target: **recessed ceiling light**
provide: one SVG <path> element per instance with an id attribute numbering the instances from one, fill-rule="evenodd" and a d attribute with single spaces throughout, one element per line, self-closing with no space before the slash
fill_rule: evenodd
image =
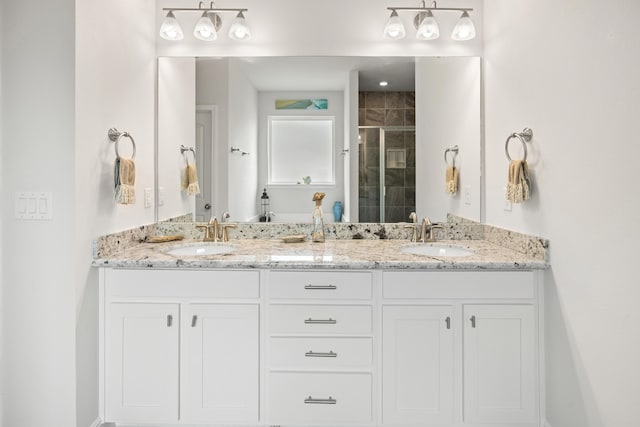
<path id="1" fill-rule="evenodd" d="M 386 81 L 380 81 L 379 84 L 379 86 L 384 87 L 388 86 L 388 82 Z"/>

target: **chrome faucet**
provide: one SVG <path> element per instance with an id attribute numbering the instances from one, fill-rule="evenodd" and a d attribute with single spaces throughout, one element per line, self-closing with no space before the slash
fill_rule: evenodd
<path id="1" fill-rule="evenodd" d="M 412 221 L 412 225 L 405 225 L 404 228 L 411 229 L 412 229 L 412 232 L 410 240 L 412 242 L 417 242 L 418 238 L 417 219 L 417 217 L 416 212 L 411 212 L 408 218 Z"/>
<path id="2" fill-rule="evenodd" d="M 443 225 L 438 223 L 432 223 L 428 217 L 423 217 L 421 225 L 421 235 L 420 242 L 432 242 L 436 241 L 433 230 L 437 228 L 443 229 Z"/>

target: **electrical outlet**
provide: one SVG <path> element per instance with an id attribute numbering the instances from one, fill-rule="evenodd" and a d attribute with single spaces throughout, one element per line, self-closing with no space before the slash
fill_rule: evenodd
<path id="1" fill-rule="evenodd" d="M 464 204 L 466 205 L 470 205 L 472 204 L 471 195 L 471 186 L 464 186 L 463 190 L 463 194 Z"/>
<path id="2" fill-rule="evenodd" d="M 144 202 L 145 208 L 150 208 L 152 205 L 152 188 L 145 188 L 144 191 Z"/>
<path id="3" fill-rule="evenodd" d="M 507 212 L 511 212 L 512 210 L 512 202 L 508 200 L 505 199 L 504 201 L 503 210 Z M 504 187 L 503 190 L 503 194 L 507 195 L 506 194 L 506 187 Z"/>
<path id="4" fill-rule="evenodd" d="M 165 202 L 165 188 L 163 187 L 159 187 L 158 202 L 158 206 L 163 206 Z"/>

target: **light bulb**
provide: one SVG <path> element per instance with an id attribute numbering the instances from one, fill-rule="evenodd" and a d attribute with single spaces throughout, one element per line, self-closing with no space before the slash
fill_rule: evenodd
<path id="1" fill-rule="evenodd" d="M 213 22 L 205 11 L 202 16 L 198 21 L 194 29 L 194 36 L 200 40 L 209 41 L 213 41 L 217 39 L 217 32 L 215 26 Z"/>
<path id="2" fill-rule="evenodd" d="M 433 40 L 439 38 L 439 28 L 438 24 L 430 10 L 420 14 L 422 18 L 419 25 L 417 30 L 416 37 L 421 40 Z"/>
<path id="3" fill-rule="evenodd" d="M 229 37 L 235 40 L 247 40 L 251 38 L 251 32 L 249 27 L 246 22 L 243 12 L 239 12 L 234 20 L 231 25 L 229 31 Z"/>
<path id="4" fill-rule="evenodd" d="M 172 11 L 169 11 L 167 15 L 163 21 L 160 30 L 160 36 L 167 40 L 181 40 L 184 38 L 182 29 L 179 23 L 176 19 Z"/>
<path id="5" fill-rule="evenodd" d="M 475 27 L 472 20 L 471 20 L 467 11 L 464 11 L 459 20 L 456 24 L 453 30 L 452 35 L 452 39 L 458 41 L 466 41 L 475 38 L 476 34 Z"/>
<path id="6" fill-rule="evenodd" d="M 405 37 L 406 33 L 404 26 L 396 11 L 393 10 L 390 17 L 385 26 L 383 34 L 383 38 L 388 39 L 400 39 Z"/>

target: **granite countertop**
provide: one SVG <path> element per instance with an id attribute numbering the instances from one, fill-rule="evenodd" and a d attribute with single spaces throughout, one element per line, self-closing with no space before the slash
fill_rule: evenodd
<path id="1" fill-rule="evenodd" d="M 309 240 L 298 243 L 285 243 L 280 239 L 236 239 L 228 243 L 236 248 L 233 252 L 214 255 L 180 256 L 168 254 L 167 250 L 177 246 L 192 245 L 202 243 L 197 240 L 184 240 L 179 242 L 157 243 L 141 243 L 127 247 L 111 255 L 94 258 L 92 265 L 96 267 L 129 268 L 251 268 L 342 269 L 489 269 L 512 270 L 543 269 L 548 267 L 548 263 L 543 259 L 493 243 L 485 239 L 469 240 L 439 240 L 437 244 L 466 248 L 473 251 L 472 255 L 457 257 L 447 257 L 416 255 L 401 252 L 400 247 L 417 244 L 402 239 L 368 240 L 328 240 L 323 243 L 313 243 Z"/>

